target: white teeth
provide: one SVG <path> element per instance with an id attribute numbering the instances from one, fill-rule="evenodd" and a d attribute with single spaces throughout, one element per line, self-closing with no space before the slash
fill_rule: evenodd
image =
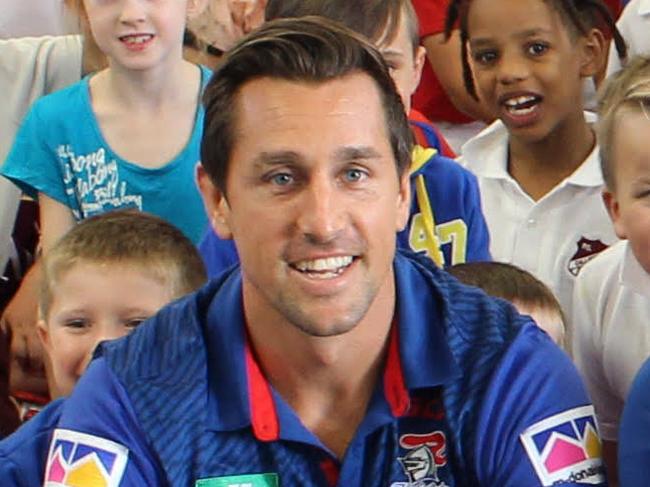
<path id="1" fill-rule="evenodd" d="M 149 40 L 154 36 L 147 34 L 145 35 L 141 35 L 123 36 L 121 39 L 129 43 L 138 44 L 144 43 L 145 42 Z"/>
<path id="2" fill-rule="evenodd" d="M 531 96 L 520 96 L 522 97 L 513 98 L 505 101 L 505 104 L 509 107 L 514 107 L 527 103 L 533 102 L 535 101 L 535 97 Z"/>
<path id="3" fill-rule="evenodd" d="M 340 256 L 338 257 L 333 257 L 318 259 L 301 261 L 294 264 L 295 268 L 302 272 L 316 272 L 323 273 L 324 276 L 330 273 L 336 274 L 341 272 L 343 269 L 351 264 L 353 260 L 353 256 Z"/>
<path id="4" fill-rule="evenodd" d="M 533 106 L 525 108 L 522 108 L 508 107 L 508 111 L 513 114 L 519 116 L 521 116 L 526 115 L 532 113 L 536 108 L 535 104 Z"/>

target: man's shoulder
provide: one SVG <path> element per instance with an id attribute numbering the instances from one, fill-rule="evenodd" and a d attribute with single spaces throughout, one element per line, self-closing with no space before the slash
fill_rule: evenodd
<path id="1" fill-rule="evenodd" d="M 425 256 L 408 252 L 400 251 L 399 259 L 408 260 L 410 265 L 415 267 L 424 280 L 428 282 L 429 289 L 424 292 L 436 294 L 440 305 L 439 315 L 452 349 L 457 353 L 485 348 L 495 350 L 496 343 L 501 343 L 505 348 L 516 336 L 522 327 L 529 319 L 520 315 L 511 304 L 503 300 L 489 296 L 478 288 L 465 285 L 447 272 L 439 269 Z"/>
<path id="2" fill-rule="evenodd" d="M 59 90 L 43 96 L 34 102 L 32 109 L 32 113 L 37 114 L 39 119 L 47 121 L 52 120 L 70 121 L 70 123 L 76 123 L 80 110 L 83 106 L 85 101 L 83 95 L 85 90 L 88 90 L 88 83 L 87 79 L 82 79 Z"/>

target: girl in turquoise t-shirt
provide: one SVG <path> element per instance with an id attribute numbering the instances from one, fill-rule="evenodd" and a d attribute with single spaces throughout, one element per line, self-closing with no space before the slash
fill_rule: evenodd
<path id="1" fill-rule="evenodd" d="M 35 103 L 23 121 L 10 152 L 0 172 L 40 202 L 41 248 L 45 252 L 76 222 L 93 215 L 119 208 L 129 207 L 156 214 L 178 227 L 196 243 L 205 230 L 207 222 L 200 196 L 194 182 L 194 170 L 198 161 L 203 112 L 199 101 L 202 88 L 210 74 L 209 70 L 183 60 L 183 38 L 185 19 L 203 11 L 205 0 L 72 0 L 77 2 L 84 29 L 89 36 L 91 32 L 98 46 L 108 60 L 108 67 L 66 89 L 42 98 Z M 20 316 L 3 314 L 0 327 L 12 329 L 14 339 L 12 349 L 16 355 L 22 346 L 30 356 L 40 349 L 31 342 L 36 333 L 27 332 L 36 313 L 39 266 L 37 262 L 23 279 L 21 287 L 7 308 L 20 310 Z M 23 316 L 24 310 L 33 308 L 33 315 Z M 37 357 L 31 357 L 30 362 L 39 363 Z"/>

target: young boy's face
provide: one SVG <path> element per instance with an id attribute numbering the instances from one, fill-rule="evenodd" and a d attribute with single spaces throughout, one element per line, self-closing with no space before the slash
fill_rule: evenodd
<path id="1" fill-rule="evenodd" d="M 614 169 L 615 191 L 605 192 L 604 197 L 618 237 L 628 240 L 635 256 L 646 272 L 650 273 L 650 145 L 647 141 L 650 137 L 650 120 L 646 114 L 641 111 L 621 111 L 615 124 L 614 149 L 612 155 Z"/>
<path id="2" fill-rule="evenodd" d="M 511 135 L 526 141 L 537 142 L 556 132 L 583 122 L 582 107 L 575 101 L 581 99 L 583 77 L 592 75 L 590 57 L 593 47 L 586 36 L 575 38 L 551 2 L 539 0 L 472 0 L 468 15 L 468 31 L 472 70 L 481 101 L 505 124 Z"/>
<path id="3" fill-rule="evenodd" d="M 172 298 L 168 283 L 162 283 L 146 274 L 142 268 L 130 265 L 83 263 L 76 264 L 58 278 L 54 289 L 48 316 L 44 317 L 46 323 L 39 323 L 39 332 L 50 358 L 53 376 L 57 389 L 55 396 L 69 395 L 88 364 L 95 347 L 100 341 L 118 338 L 127 334 L 143 321 L 154 314 Z"/>
<path id="4" fill-rule="evenodd" d="M 390 73 L 402 99 L 407 115 L 411 107 L 411 97 L 419 83 L 425 56 L 425 50 L 421 45 L 414 49 L 410 34 L 406 13 L 401 15 L 399 30 L 396 36 L 390 43 L 378 45 L 378 47 L 390 69 Z"/>

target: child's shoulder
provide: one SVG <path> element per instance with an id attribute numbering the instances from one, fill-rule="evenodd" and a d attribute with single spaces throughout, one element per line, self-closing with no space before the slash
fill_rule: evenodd
<path id="1" fill-rule="evenodd" d="M 477 174 L 481 174 L 495 167 L 504 168 L 507 160 L 508 132 L 506 127 L 501 120 L 496 120 L 462 145 L 459 161 L 462 165 L 468 168 Z"/>
<path id="2" fill-rule="evenodd" d="M 35 101 L 30 110 L 30 113 L 42 120 L 69 119 L 75 112 L 89 103 L 88 90 L 88 77 L 83 79 L 71 85 L 44 96 Z"/>
<path id="3" fill-rule="evenodd" d="M 445 187 L 447 192 L 451 190 L 450 185 L 453 187 L 463 186 L 475 183 L 476 177 L 471 172 L 456 161 L 442 155 L 433 149 L 429 149 L 416 146 L 413 155 L 413 159 L 411 169 L 411 177 L 419 175 L 423 175 L 427 181 L 434 181 Z"/>

